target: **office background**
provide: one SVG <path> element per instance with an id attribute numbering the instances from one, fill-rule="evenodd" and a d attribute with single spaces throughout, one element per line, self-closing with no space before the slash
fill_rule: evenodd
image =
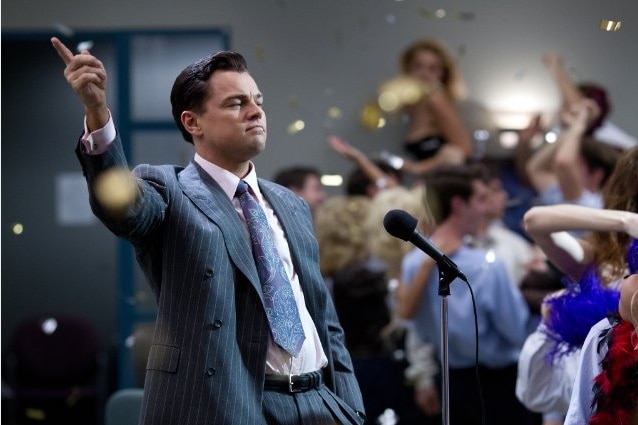
<path id="1" fill-rule="evenodd" d="M 82 125 L 82 108 L 62 77 L 63 66 L 47 39 L 54 35 L 74 45 L 85 40 L 94 42 L 94 52 L 105 59 L 115 93 L 108 93 L 117 119 L 135 134 L 128 144 L 133 162 L 183 161 L 188 158 L 188 147 L 170 127 L 168 88 L 161 85 L 191 60 L 178 53 L 180 45 L 195 45 L 192 53 L 225 46 L 243 53 L 265 97 L 269 134 L 267 150 L 255 161 L 259 175 L 270 178 L 277 169 L 294 164 L 314 165 L 324 173 L 345 175 L 353 166 L 329 149 L 325 136 L 336 133 L 374 156 L 384 149 L 399 153 L 405 123 L 400 116 L 390 116 L 384 128 L 370 129 L 360 125 L 362 107 L 374 98 L 379 84 L 396 74 L 398 55 L 407 44 L 424 37 L 440 38 L 455 54 L 469 92 L 462 109 L 470 130 L 487 130 L 488 140 L 477 140 L 490 156 L 508 158 L 512 151 L 499 145 L 498 130 L 520 128 L 534 111 L 550 115 L 557 110 L 559 97 L 541 61 L 543 52 L 559 51 L 575 79 L 601 82 L 607 87 L 614 106 L 609 118 L 627 132 L 637 137 L 636 102 L 638 95 L 635 72 L 638 67 L 635 43 L 638 38 L 638 4 L 630 0 L 601 2 L 570 0 L 509 1 L 501 0 L 460 1 L 372 0 L 125 0 L 87 1 L 9 0 L 2 3 L 2 282 L 2 353 L 6 351 L 17 322 L 40 313 L 62 313 L 82 316 L 96 325 L 103 346 L 113 350 L 131 335 L 122 335 L 121 320 L 131 320 L 129 309 L 152 316 L 152 298 L 132 265 L 131 253 L 98 223 L 87 217 L 78 180 L 79 167 L 72 150 Z M 133 37 L 160 37 L 149 56 L 135 56 Z M 601 19 L 622 20 L 620 31 L 606 32 L 599 27 Z M 127 58 L 142 65 L 121 64 L 121 37 L 128 39 Z M 134 108 L 158 114 L 136 121 Z M 147 104 L 134 104 L 133 90 L 139 97 L 153 99 Z M 299 132 L 290 126 L 299 120 L 305 124 Z M 120 291 L 123 280 L 129 292 L 124 298 Z M 341 188 L 329 188 L 331 194 L 340 193 Z M 128 104 L 121 93 L 131 94 Z"/>

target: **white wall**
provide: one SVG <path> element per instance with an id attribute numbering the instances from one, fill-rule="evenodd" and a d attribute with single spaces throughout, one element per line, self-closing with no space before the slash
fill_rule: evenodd
<path id="1" fill-rule="evenodd" d="M 470 101 L 491 110 L 530 111 L 540 109 L 548 111 L 556 109 L 558 97 L 541 62 L 543 52 L 553 50 L 561 53 L 576 79 L 599 81 L 608 87 L 614 106 L 611 119 L 631 134 L 638 135 L 638 123 L 633 114 L 638 92 L 638 85 L 634 84 L 634 74 L 638 66 L 635 43 L 638 38 L 638 3 L 630 0 L 620 1 L 543 0 L 529 1 L 483 0 L 475 1 L 351 0 L 141 0 L 5 0 L 2 5 L 2 31 L 54 31 L 54 23 L 62 23 L 76 30 L 114 30 L 223 27 L 230 31 L 232 48 L 245 54 L 252 72 L 265 94 L 269 125 L 269 148 L 257 161 L 259 173 L 267 178 L 279 167 L 295 163 L 313 164 L 326 172 L 348 172 L 350 165 L 329 150 L 324 137 L 330 133 L 339 134 L 372 154 L 388 148 L 398 152 L 403 130 L 401 120 L 395 120 L 384 130 L 370 132 L 361 128 L 357 120 L 362 106 L 374 93 L 377 85 L 395 73 L 398 54 L 405 45 L 421 37 L 436 37 L 445 41 L 456 53 L 469 90 Z M 601 18 L 623 20 L 620 32 L 610 33 L 599 30 L 598 24 Z M 307 126 L 297 135 L 287 134 L 286 127 L 295 119 L 303 119 Z M 339 107 L 344 115 L 338 120 L 326 118 L 326 110 L 333 106 Z M 430 13 L 442 6 L 449 12 L 443 20 L 433 17 Z M 488 126 L 484 118 L 469 118 L 471 127 Z"/>

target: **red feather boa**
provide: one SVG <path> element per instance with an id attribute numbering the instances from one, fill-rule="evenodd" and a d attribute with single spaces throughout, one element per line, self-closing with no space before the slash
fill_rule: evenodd
<path id="1" fill-rule="evenodd" d="M 622 425 L 631 423 L 632 415 L 635 415 L 638 407 L 638 351 L 634 346 L 636 339 L 636 330 L 631 322 L 620 320 L 610 331 L 607 336 L 609 349 L 602 363 L 602 371 L 595 379 L 594 389 L 595 393 L 593 402 L 594 412 L 589 421 L 589 425 Z"/>

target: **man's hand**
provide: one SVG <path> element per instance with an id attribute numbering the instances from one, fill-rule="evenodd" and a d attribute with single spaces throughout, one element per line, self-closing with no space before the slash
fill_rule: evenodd
<path id="1" fill-rule="evenodd" d="M 524 144 L 529 144 L 533 140 L 534 136 L 542 131 L 541 121 L 541 117 L 542 118 L 540 113 L 536 113 L 532 118 L 529 123 L 527 127 L 519 131 L 519 140 Z"/>
<path id="2" fill-rule="evenodd" d="M 103 127 L 108 121 L 110 116 L 106 102 L 106 85 L 107 75 L 102 62 L 92 55 L 87 51 L 82 51 L 81 54 L 75 55 L 58 39 L 53 36 L 51 43 L 66 66 L 64 71 L 64 75 L 68 83 L 78 95 L 84 106 L 87 119 L 87 124 L 89 131 L 93 131 Z"/>
<path id="3" fill-rule="evenodd" d="M 591 99 L 582 99 L 582 100 L 574 104 L 566 111 L 562 115 L 562 121 L 568 128 L 572 129 L 582 135 L 592 123 L 597 120 L 601 113 L 600 108 L 596 102 Z"/>
<path id="4" fill-rule="evenodd" d="M 562 57 L 558 53 L 554 52 L 549 52 L 544 54 L 542 59 L 544 64 L 549 71 L 555 75 L 564 72 L 564 65 Z"/>
<path id="5" fill-rule="evenodd" d="M 364 155 L 360 150 L 351 145 L 346 141 L 342 138 L 337 136 L 332 135 L 328 137 L 328 141 L 332 149 L 339 154 L 347 159 L 357 161 Z"/>

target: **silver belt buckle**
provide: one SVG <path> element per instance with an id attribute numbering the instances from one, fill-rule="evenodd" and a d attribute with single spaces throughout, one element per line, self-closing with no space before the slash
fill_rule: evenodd
<path id="1" fill-rule="evenodd" d="M 301 389 L 292 387 L 294 386 L 292 379 L 292 378 L 299 375 L 288 374 L 288 387 L 289 393 L 296 393 L 301 392 Z"/>

